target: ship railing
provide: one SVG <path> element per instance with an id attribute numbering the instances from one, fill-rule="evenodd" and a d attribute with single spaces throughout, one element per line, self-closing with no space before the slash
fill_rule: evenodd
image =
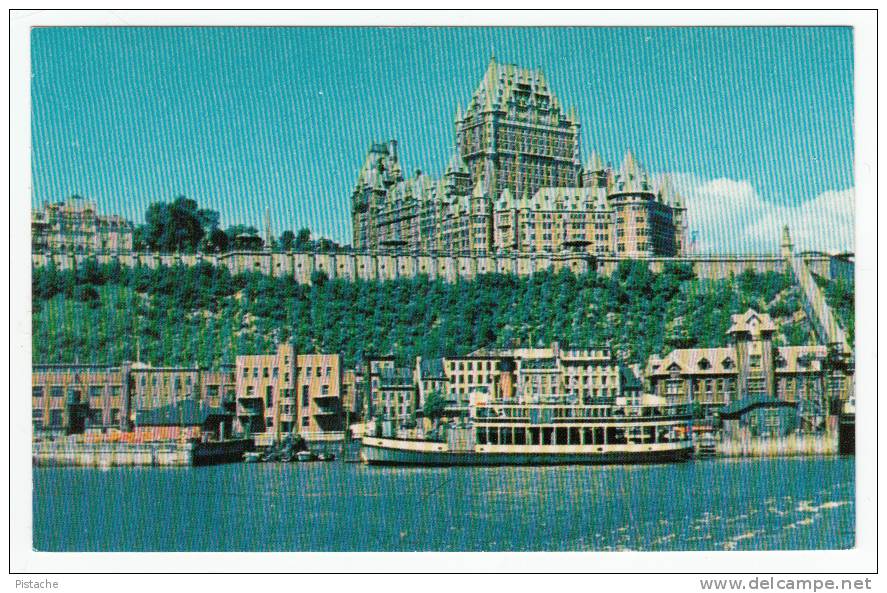
<path id="1" fill-rule="evenodd" d="M 663 417 L 686 416 L 692 413 L 691 406 L 684 404 L 674 404 L 625 406 L 577 405 L 509 404 L 487 404 L 474 407 L 471 411 L 471 417 L 478 420 L 524 420 L 532 418 L 542 418 L 546 421 L 551 421 L 621 417 L 652 418 Z"/>

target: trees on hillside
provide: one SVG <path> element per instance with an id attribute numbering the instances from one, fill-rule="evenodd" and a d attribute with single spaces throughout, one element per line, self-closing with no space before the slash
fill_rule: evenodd
<path id="1" fill-rule="evenodd" d="M 540 272 L 528 277 L 492 274 L 451 283 L 423 276 L 385 281 L 347 281 L 316 272 L 311 286 L 300 285 L 291 277 L 272 277 L 255 272 L 233 275 L 223 266 L 132 267 L 96 264 L 93 260 L 72 271 L 49 266 L 33 268 L 32 285 L 35 337 L 35 362 L 68 362 L 93 359 L 114 360 L 135 337 L 118 329 L 137 325 L 143 354 L 157 364 L 207 364 L 257 352 L 281 339 L 292 340 L 299 351 L 341 352 L 349 366 L 360 356 L 392 354 L 405 364 L 413 364 L 416 356 L 464 355 L 481 348 L 541 346 L 556 340 L 566 347 L 610 346 L 629 362 L 643 363 L 651 353 L 663 354 L 675 347 L 710 347 L 724 345 L 731 314 L 753 307 L 763 311 L 769 295 L 781 294 L 772 306 L 785 315 L 800 302 L 785 275 L 754 274 L 741 280 L 698 281 L 686 269 L 667 267 L 660 273 L 648 273 L 627 262 L 611 275 Z M 832 299 L 840 301 L 843 314 L 852 317 L 852 285 L 832 288 Z M 805 337 L 803 326 L 786 328 L 785 341 L 794 344 Z"/>

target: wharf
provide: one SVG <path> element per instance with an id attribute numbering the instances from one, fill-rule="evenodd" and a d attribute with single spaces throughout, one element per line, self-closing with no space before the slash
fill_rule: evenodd
<path id="1" fill-rule="evenodd" d="M 70 439 L 59 439 L 51 441 L 37 441 L 32 444 L 32 460 L 34 466 L 69 466 L 92 467 L 141 466 L 189 466 L 236 462 L 241 461 L 244 452 L 252 450 L 252 440 L 244 439 L 209 442 L 178 442 L 170 441 L 133 443 L 129 442 L 96 442 L 88 443 Z"/>

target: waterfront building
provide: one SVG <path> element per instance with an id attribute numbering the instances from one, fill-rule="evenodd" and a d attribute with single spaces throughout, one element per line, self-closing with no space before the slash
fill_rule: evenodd
<path id="1" fill-rule="evenodd" d="M 768 398 L 798 404 L 799 412 L 813 429 L 836 411 L 853 394 L 854 374 L 852 358 L 827 345 L 780 346 L 773 343 L 777 328 L 770 316 L 751 310 L 732 316 L 732 323 L 727 333 L 729 345 L 716 348 L 677 349 L 662 357 L 650 356 L 645 372 L 651 391 L 674 402 L 697 402 L 709 414 L 739 400 Z"/>
<path id="2" fill-rule="evenodd" d="M 629 151 L 618 168 L 606 164 L 594 151 L 585 166 L 580 165 L 579 122 L 574 109 L 564 109 L 541 71 L 496 62 L 493 58 L 463 113 L 459 107 L 454 120 L 456 146 L 441 179 L 434 179 L 418 170 L 413 177 L 405 176 L 399 163 L 396 140 L 371 145 L 351 197 L 354 248 L 369 251 L 406 250 L 455 254 L 550 253 L 574 252 L 623 257 L 679 256 L 687 252 L 684 243 L 685 208 L 680 197 L 673 192 L 667 178 L 655 182 Z"/>
<path id="3" fill-rule="evenodd" d="M 121 428 L 125 423 L 125 413 L 129 382 L 126 366 L 82 365 L 34 365 L 32 375 L 32 427 L 35 435 L 48 434 L 60 435 L 84 432 L 88 429 Z"/>
<path id="4" fill-rule="evenodd" d="M 47 204 L 42 209 L 32 211 L 31 222 L 32 244 L 32 253 L 116 254 L 126 254 L 131 252 L 133 247 L 133 224 L 118 215 L 99 215 L 96 203 L 75 196 L 65 201 Z"/>
<path id="5" fill-rule="evenodd" d="M 241 432 L 252 435 L 263 434 L 266 439 L 276 440 L 285 435 L 298 433 L 308 440 L 323 440 L 342 437 L 342 367 L 340 354 L 297 354 L 290 343 L 282 343 L 273 354 L 247 355 L 238 356 L 236 362 L 236 428 Z"/>
<path id="6" fill-rule="evenodd" d="M 126 361 L 119 365 L 34 365 L 32 369 L 32 424 L 35 434 L 77 434 L 82 432 L 117 430 L 128 431 L 137 427 L 137 412 L 175 405 L 188 401 L 212 408 L 232 408 L 235 384 L 233 366 L 224 365 L 217 369 L 205 369 L 197 367 L 154 367 L 143 363 Z"/>
<path id="7" fill-rule="evenodd" d="M 447 412 L 455 416 L 468 410 L 472 397 L 482 397 L 494 401 L 516 400 L 536 403 L 556 396 L 585 403 L 625 396 L 626 385 L 634 385 L 629 379 L 634 377 L 632 370 L 618 362 L 608 348 L 580 349 L 563 348 L 556 342 L 548 347 L 536 348 L 483 349 L 466 356 L 429 359 L 418 357 L 415 367 L 419 409 L 431 392 L 437 392 L 447 401 Z"/>
<path id="8" fill-rule="evenodd" d="M 400 422 L 406 422 L 415 417 L 417 402 L 415 378 L 412 368 L 397 365 L 393 356 L 376 356 L 367 360 L 368 379 L 367 384 L 368 392 L 366 412 L 367 419 L 372 417 L 396 420 Z"/>

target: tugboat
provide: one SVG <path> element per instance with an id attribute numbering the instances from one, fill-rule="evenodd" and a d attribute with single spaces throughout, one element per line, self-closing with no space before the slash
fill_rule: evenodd
<path id="1" fill-rule="evenodd" d="M 473 397 L 469 409 L 470 420 L 467 426 L 447 430 L 446 434 L 424 439 L 366 437 L 362 438 L 361 459 L 369 465 L 532 465 L 679 462 L 690 459 L 694 452 L 691 425 L 693 419 L 691 406 L 667 403 L 663 398 L 645 396 L 633 402 L 625 398 L 618 398 L 607 404 L 580 404 L 563 397 L 555 397 L 543 402 L 525 402 L 517 400 L 493 401 Z"/>

